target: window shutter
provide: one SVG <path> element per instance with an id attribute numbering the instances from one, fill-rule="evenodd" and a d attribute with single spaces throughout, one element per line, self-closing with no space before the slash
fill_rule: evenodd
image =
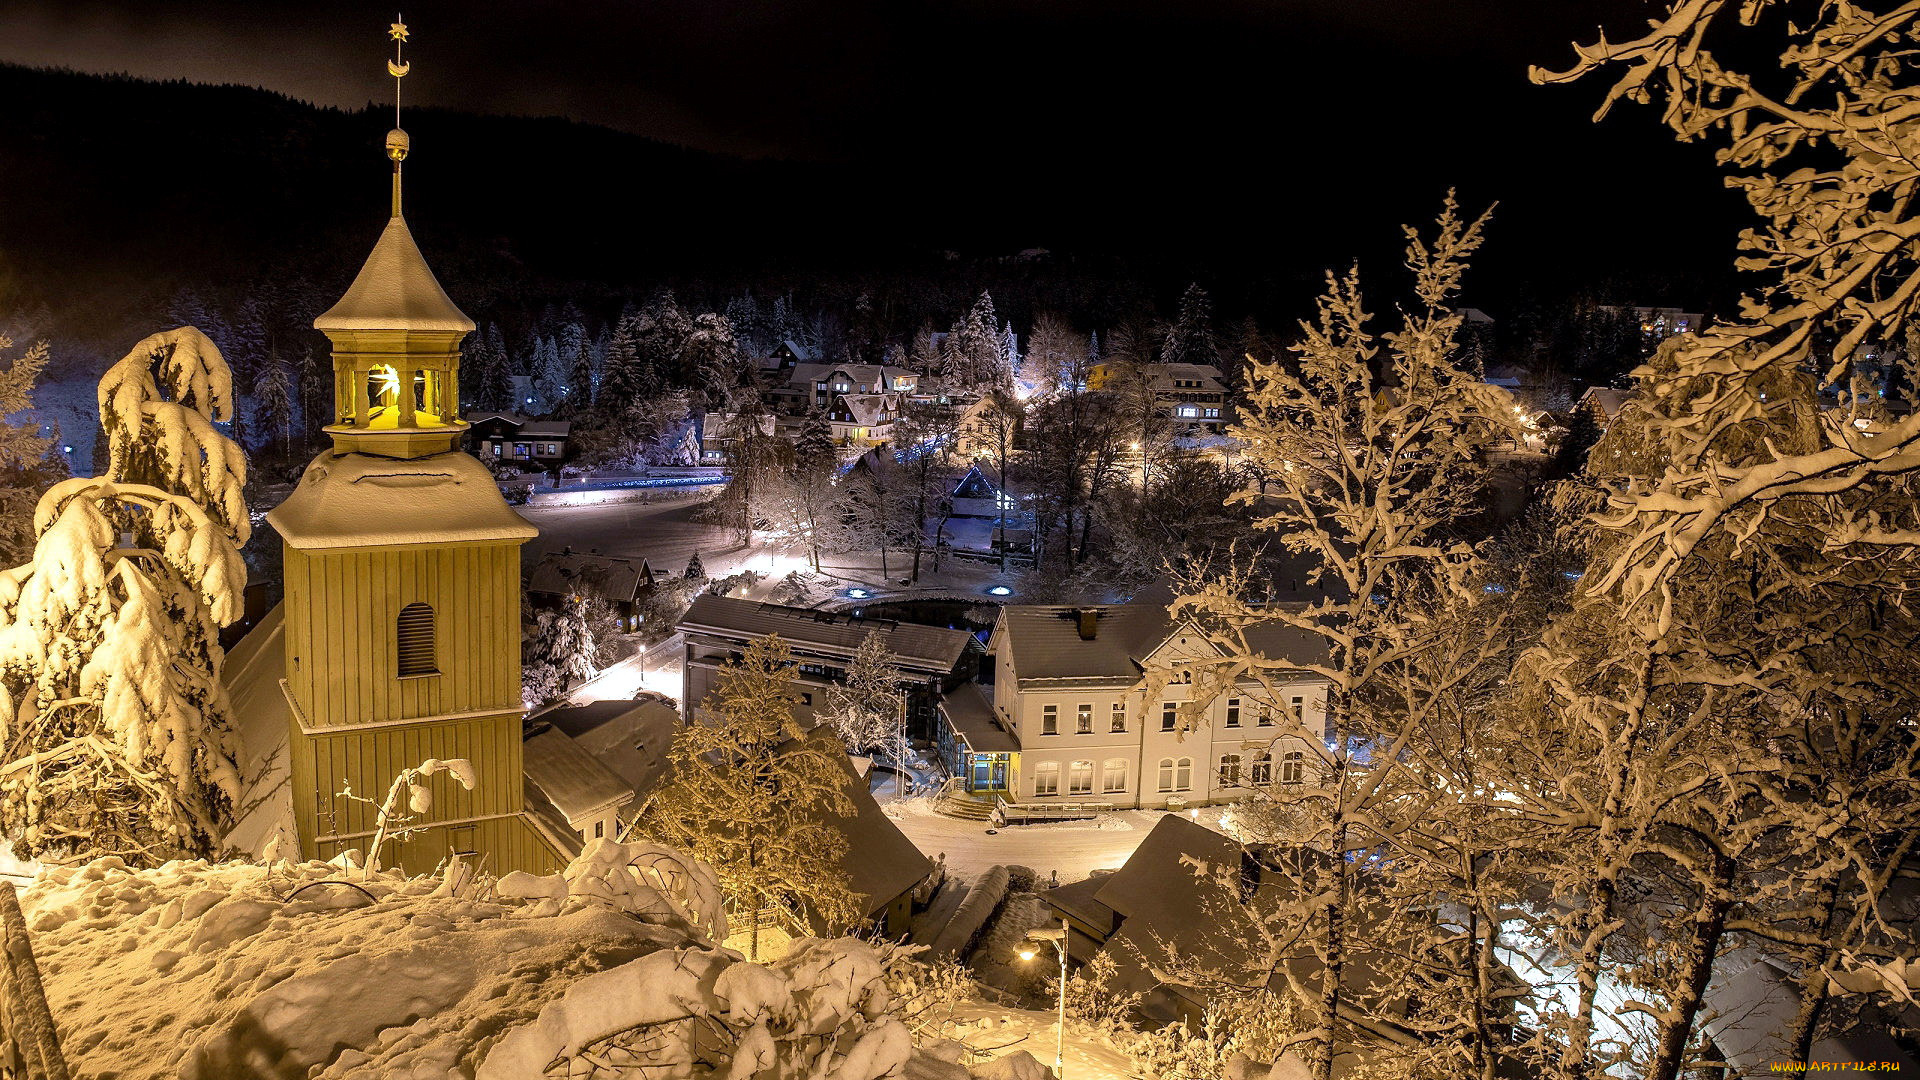
<path id="1" fill-rule="evenodd" d="M 436 674 L 434 639 L 434 615 L 431 607 L 423 603 L 412 603 L 401 609 L 397 621 L 397 674 L 402 677 Z"/>

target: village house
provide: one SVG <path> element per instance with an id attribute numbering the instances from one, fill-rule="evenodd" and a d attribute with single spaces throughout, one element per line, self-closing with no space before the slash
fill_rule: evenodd
<path id="1" fill-rule="evenodd" d="M 1221 434 L 1232 420 L 1228 387 L 1221 369 L 1211 365 L 1172 363 L 1141 365 L 1140 369 L 1149 380 L 1149 387 L 1161 413 L 1183 428 L 1191 428 L 1202 434 Z M 1118 372 L 1113 364 L 1101 364 L 1093 370 L 1089 383 L 1091 389 L 1109 389 Z"/>
<path id="2" fill-rule="evenodd" d="M 530 419 L 514 412 L 468 412 L 467 446 L 475 456 L 551 469 L 558 466 L 567 456 L 571 421 Z"/>
<path id="3" fill-rule="evenodd" d="M 685 639 L 682 698 L 696 722 L 702 716 L 702 704 L 714 687 L 717 670 L 730 659 L 740 656 L 749 644 L 776 633 L 790 648 L 796 661 L 796 718 L 810 726 L 829 686 L 842 681 L 852 655 L 869 633 L 880 633 L 899 679 L 909 734 L 929 735 L 935 699 L 970 677 L 977 662 L 977 642 L 966 631 L 716 596 L 709 593 L 697 597 L 678 626 Z"/>
<path id="4" fill-rule="evenodd" d="M 1190 621 L 1172 619 L 1159 603 L 1088 606 L 1004 606 L 987 645 L 991 686 L 960 686 L 939 704 L 941 748 L 950 768 L 972 795 L 1018 803 L 1076 803 L 1104 807 L 1171 808 L 1241 799 L 1259 787 L 1304 782 L 1317 759 L 1312 748 L 1284 731 L 1305 728 L 1326 737 L 1326 680 L 1304 668 L 1325 659 L 1324 646 L 1312 635 L 1275 623 L 1252 631 L 1251 642 L 1266 658 L 1301 667 L 1293 675 L 1269 673 L 1271 692 L 1249 678 L 1221 692 L 1208 692 L 1194 674 L 1218 652 Z"/>
<path id="5" fill-rule="evenodd" d="M 545 554 L 527 570 L 526 593 L 534 602 L 555 608 L 597 597 L 609 602 L 622 632 L 638 630 L 644 599 L 654 586 L 656 575 L 644 558 L 601 555 L 598 551 L 583 553 L 564 547 Z"/>

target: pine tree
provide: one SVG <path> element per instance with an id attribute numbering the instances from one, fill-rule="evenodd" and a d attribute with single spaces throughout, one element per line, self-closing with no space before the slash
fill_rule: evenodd
<path id="1" fill-rule="evenodd" d="M 68 479 L 45 493 L 35 514 L 38 537 L 32 561 L 0 575 L 0 727 L 7 741 L 0 773 L 0 825 L 23 855 L 69 857 L 110 853 L 140 865 L 216 853 L 240 789 L 234 732 L 220 670 L 219 628 L 239 618 L 246 571 L 238 549 L 249 536 L 243 452 L 213 426 L 232 415 L 232 376 L 211 340 L 190 326 L 145 338 L 103 377 L 98 392 L 109 458 L 100 477 Z"/>
<path id="2" fill-rule="evenodd" d="M 261 425 L 269 440 L 277 440 L 282 455 L 291 453 L 294 420 L 291 379 L 287 367 L 276 355 L 270 356 L 256 390 Z"/>
<path id="3" fill-rule="evenodd" d="M 1183 294 L 1176 320 L 1169 329 L 1162 345 L 1163 362 L 1207 365 L 1218 365 L 1219 352 L 1213 329 L 1211 300 L 1198 283 L 1191 283 Z"/>
<path id="4" fill-rule="evenodd" d="M 0 421 L 0 560 L 12 566 L 28 557 L 34 546 L 33 507 L 55 477 L 45 461 L 54 444 L 39 435 L 37 425 L 30 423 L 15 425 Z M 49 347 L 39 341 L 15 356 L 0 374 L 0 417 L 21 415 L 32 408 L 32 390 L 49 359 Z M 12 339 L 0 334 L 0 355 L 10 352 L 14 346 Z"/>
<path id="5" fill-rule="evenodd" d="M 609 337 L 601 384 L 595 394 L 596 406 L 604 413 L 616 415 L 630 405 L 656 394 L 660 387 L 660 374 L 641 350 L 641 315 L 629 305 L 616 323 Z"/>
<path id="6" fill-rule="evenodd" d="M 559 338 L 560 360 L 568 366 L 565 401 L 566 411 L 571 415 L 578 415 L 593 407 L 595 384 L 592 339 L 580 321 L 566 323 Z"/>
<path id="7" fill-rule="evenodd" d="M 843 749 L 831 739 L 809 738 L 794 718 L 793 657 L 786 643 L 775 634 L 749 644 L 740 659 L 719 668 L 716 689 L 672 744 L 672 777 L 643 812 L 643 830 L 660 841 L 685 851 L 715 869 L 733 912 L 753 922 L 749 957 L 757 959 L 761 915 L 772 912 L 809 915 L 831 927 L 847 927 L 860 913 L 839 860 L 846 851 L 846 840 L 827 818 L 853 815 Z"/>
<path id="8" fill-rule="evenodd" d="M 732 329 L 723 315 L 708 313 L 694 318 L 682 349 L 682 363 L 698 399 L 709 409 L 725 408 L 732 400 L 736 386 L 744 385 L 757 391 L 749 374 L 743 370 L 739 348 Z"/>
<path id="9" fill-rule="evenodd" d="M 686 348 L 694 331 L 693 325 L 676 301 L 672 291 L 663 291 L 641 312 L 634 329 L 635 346 L 640 360 L 655 376 L 661 386 L 678 389 L 702 390 L 697 374 L 691 367 Z"/>
<path id="10" fill-rule="evenodd" d="M 898 677 L 880 632 L 869 631 L 849 661 L 844 680 L 829 687 L 817 716 L 831 727 L 850 751 L 864 754 L 880 749 L 904 770 L 906 754 L 904 697 L 897 684 Z"/>
<path id="11" fill-rule="evenodd" d="M 699 552 L 695 551 L 691 556 L 685 570 L 683 577 L 689 580 L 695 580 L 704 579 L 707 575 Z"/>
<path id="12" fill-rule="evenodd" d="M 552 414 L 564 408 L 569 391 L 568 379 L 571 367 L 566 361 L 558 344 L 552 336 L 538 338 L 533 349 L 531 371 L 533 378 L 533 388 L 539 409 L 544 414 Z"/>

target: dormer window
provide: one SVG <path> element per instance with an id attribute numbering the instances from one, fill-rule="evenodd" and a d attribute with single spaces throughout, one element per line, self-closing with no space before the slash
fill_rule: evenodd
<path id="1" fill-rule="evenodd" d="M 435 656 L 433 609 L 428 604 L 416 602 L 402 608 L 396 620 L 397 660 L 397 675 L 403 678 L 438 674 Z"/>

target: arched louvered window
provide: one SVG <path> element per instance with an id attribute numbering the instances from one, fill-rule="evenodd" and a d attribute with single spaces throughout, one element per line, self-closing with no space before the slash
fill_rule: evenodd
<path id="1" fill-rule="evenodd" d="M 397 672 L 400 677 L 418 676 L 436 674 L 433 609 L 428 604 L 415 602 L 402 608 L 397 618 Z"/>

